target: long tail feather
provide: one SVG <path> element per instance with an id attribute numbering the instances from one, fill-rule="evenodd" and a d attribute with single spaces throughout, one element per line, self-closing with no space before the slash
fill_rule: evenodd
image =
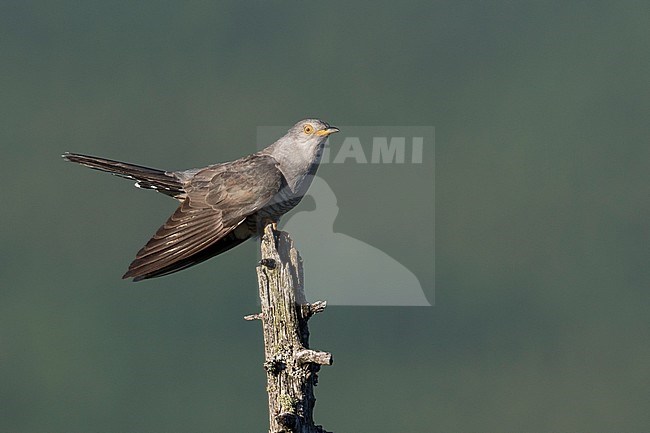
<path id="1" fill-rule="evenodd" d="M 118 161 L 86 155 L 73 153 L 66 153 L 61 156 L 67 161 L 74 162 L 90 168 L 110 173 L 114 175 L 136 181 L 135 185 L 140 188 L 149 189 L 153 189 L 167 195 L 173 196 L 177 196 L 184 193 L 183 187 L 179 179 L 171 173 L 160 170 L 137 165 Z"/>

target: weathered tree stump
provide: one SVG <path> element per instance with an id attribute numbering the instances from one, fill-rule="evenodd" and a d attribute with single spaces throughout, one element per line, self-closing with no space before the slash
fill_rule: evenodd
<path id="1" fill-rule="evenodd" d="M 302 261 L 288 233 L 274 230 L 272 224 L 266 224 L 261 241 L 261 250 L 262 258 L 257 270 L 261 308 L 261 313 L 244 317 L 248 320 L 262 320 L 265 349 L 265 360 L 264 365 L 267 375 L 267 387 L 269 406 L 269 433 L 328 433 L 320 426 L 315 426 L 313 419 L 313 409 L 315 402 L 313 389 L 317 382 L 317 373 L 322 365 L 332 365 L 332 357 L 330 353 L 311 350 L 309 344 L 308 320 L 313 314 L 323 311 L 326 306 L 324 300 L 308 305 L 304 294 Z"/>

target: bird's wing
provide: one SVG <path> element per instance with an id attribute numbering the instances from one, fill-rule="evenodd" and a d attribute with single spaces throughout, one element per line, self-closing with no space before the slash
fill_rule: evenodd
<path id="1" fill-rule="evenodd" d="M 283 182 L 282 174 L 277 166 L 277 161 L 270 156 L 254 154 L 245 158 L 228 163 L 211 166 L 199 171 L 186 182 L 185 189 L 187 197 L 174 213 L 138 253 L 123 278 L 133 277 L 143 279 L 165 268 L 165 274 L 187 267 L 188 259 L 207 249 L 230 233 L 249 216 L 265 206 L 280 189 Z"/>

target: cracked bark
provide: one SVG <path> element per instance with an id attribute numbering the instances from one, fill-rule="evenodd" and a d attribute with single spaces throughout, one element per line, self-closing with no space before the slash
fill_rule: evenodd
<path id="1" fill-rule="evenodd" d="M 317 382 L 317 374 L 321 365 L 332 365 L 332 357 L 329 353 L 309 349 L 309 333 L 307 322 L 312 315 L 323 311 L 326 306 L 326 301 L 319 301 L 312 304 L 307 304 L 304 293 L 302 261 L 287 232 L 275 231 L 270 223 L 264 227 L 261 243 L 262 260 L 257 268 L 259 291 L 262 312 L 246 316 L 245 320 L 261 320 L 263 328 L 265 349 L 265 360 L 264 365 L 267 375 L 267 388 L 269 407 L 269 433 L 328 433 L 320 426 L 315 426 L 313 419 L 313 411 L 315 400 L 313 389 Z"/>

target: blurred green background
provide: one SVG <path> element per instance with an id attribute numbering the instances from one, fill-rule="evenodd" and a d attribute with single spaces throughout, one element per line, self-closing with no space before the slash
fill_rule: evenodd
<path id="1" fill-rule="evenodd" d="M 236 158 L 255 149 L 256 126 L 289 124 L 314 114 L 336 125 L 432 125 L 436 127 L 436 245 L 435 306 L 431 308 L 333 307 L 311 321 L 312 346 L 333 353 L 336 364 L 321 371 L 315 420 L 334 432 L 638 432 L 650 430 L 649 264 L 650 8 L 647 2 L 193 2 L 5 1 L 0 3 L 0 129 L 2 197 L 0 243 L 0 432 L 263 432 L 267 423 L 260 324 L 243 322 L 242 316 L 257 311 L 254 242 L 186 272 L 136 285 L 119 278 L 135 253 L 173 209 L 175 203 L 157 194 L 135 190 L 130 183 L 61 162 L 60 152 L 78 151 L 169 169 L 187 168 Z M 396 192 L 415 202 L 391 168 L 349 166 L 344 176 L 328 179 L 329 164 L 321 169 L 340 199 L 338 228 L 383 204 L 399 210 L 385 195 Z M 368 219 L 367 231 L 357 236 L 377 247 L 417 237 L 407 211 L 389 225 Z M 409 242 L 401 242 L 394 254 L 420 275 L 433 264 L 409 255 Z M 427 296 L 433 301 L 433 281 L 427 281 Z M 366 209 L 355 206 L 358 197 L 365 197 Z"/>

